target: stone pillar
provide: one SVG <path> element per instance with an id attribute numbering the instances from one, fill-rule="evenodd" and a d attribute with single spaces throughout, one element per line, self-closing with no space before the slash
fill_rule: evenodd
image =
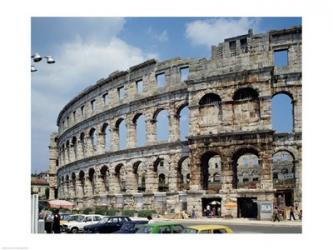
<path id="1" fill-rule="evenodd" d="M 67 160 L 67 164 L 71 162 L 70 147 L 70 145 L 66 145 L 66 146 L 65 150 L 67 155 L 66 154 L 67 158 L 66 156 Z"/>
<path id="2" fill-rule="evenodd" d="M 110 176 L 111 182 L 110 187 L 110 191 L 112 194 L 116 194 L 120 193 L 120 188 L 118 176 L 117 177 L 114 169 L 112 169 Z"/>
<path id="3" fill-rule="evenodd" d="M 297 97 L 299 98 L 297 100 L 293 100 L 293 129 L 295 133 L 300 132 L 302 132 L 302 102 L 301 97 Z"/>
<path id="4" fill-rule="evenodd" d="M 94 151 L 92 138 L 90 135 L 86 140 L 85 146 L 86 152 L 86 157 L 92 156 L 94 155 Z"/>
<path id="5" fill-rule="evenodd" d="M 136 145 L 136 134 L 135 125 L 132 120 L 130 116 L 128 116 L 126 117 L 127 133 L 127 148 L 134 148 Z"/>
<path id="6" fill-rule="evenodd" d="M 178 177 L 177 168 L 178 170 L 177 160 L 175 155 L 171 155 L 170 158 L 169 167 L 170 171 L 169 174 L 168 183 L 169 191 L 172 192 L 176 192 L 177 190 L 177 175 Z"/>
<path id="7" fill-rule="evenodd" d="M 85 156 L 85 140 L 78 140 L 78 159 L 83 159 Z"/>
<path id="8" fill-rule="evenodd" d="M 127 171 L 126 182 L 126 193 L 136 193 L 137 191 L 137 186 L 136 179 L 133 168 L 132 164 L 128 164 L 126 167 Z"/>
<path id="9" fill-rule="evenodd" d="M 232 157 L 226 157 L 222 159 L 222 190 L 223 192 L 227 192 L 233 189 L 233 162 L 231 158 Z"/>
<path id="10" fill-rule="evenodd" d="M 259 154 L 259 161 L 261 169 L 261 173 L 260 180 L 261 187 L 260 188 L 268 190 L 272 190 L 273 189 L 272 172 L 272 150 L 266 150 L 268 149 L 261 151 Z"/>
<path id="11" fill-rule="evenodd" d="M 201 186 L 201 164 L 199 156 L 198 156 L 199 154 L 195 152 L 192 152 L 190 155 L 190 166 L 191 172 L 190 177 L 191 175 L 190 186 L 190 190 L 192 190 L 194 191 L 202 189 Z"/>
<path id="12" fill-rule="evenodd" d="M 177 115 L 174 107 L 170 107 L 169 114 L 169 142 L 172 142 L 180 140 L 180 126 L 179 115 Z"/>
<path id="13" fill-rule="evenodd" d="M 99 154 L 103 154 L 105 151 L 105 141 L 104 143 L 105 134 L 102 132 L 96 133 L 97 135 L 97 144 L 96 153 Z"/>
<path id="14" fill-rule="evenodd" d="M 147 163 L 147 167 L 146 184 L 146 192 L 157 192 L 158 190 L 158 179 L 157 174 L 154 170 L 153 162 L 149 160 Z"/>
<path id="15" fill-rule="evenodd" d="M 294 161 L 295 175 L 295 180 L 294 197 L 294 203 L 298 204 L 299 207 L 302 208 L 302 164 L 301 159 Z"/>
<path id="16" fill-rule="evenodd" d="M 60 165 L 60 159 L 58 160 L 58 153 L 57 145 L 56 141 L 57 133 L 52 133 L 50 137 L 49 152 L 49 161 L 48 172 L 49 192 L 49 199 L 55 199 L 55 190 L 57 186 L 57 181 L 56 174 L 57 168 L 60 166 L 57 166 L 57 159 L 58 161 L 58 165 L 59 163 Z"/>
<path id="17" fill-rule="evenodd" d="M 112 151 L 118 151 L 119 149 L 119 129 L 114 127 L 112 130 L 112 138 L 111 136 L 112 144 L 111 142 L 112 147 Z"/>
<path id="18" fill-rule="evenodd" d="M 200 134 L 199 123 L 200 116 L 199 115 L 199 110 L 197 105 L 193 105 L 195 106 L 189 106 L 189 135 L 195 135 L 193 136 Z"/>
<path id="19" fill-rule="evenodd" d="M 146 129 L 147 141 L 147 145 L 153 145 L 156 141 L 156 119 L 155 121 L 152 117 L 152 115 L 147 114 L 146 117 Z"/>
<path id="20" fill-rule="evenodd" d="M 70 162 L 71 162 L 75 161 L 74 152 L 74 145 L 70 143 L 69 148 Z"/>

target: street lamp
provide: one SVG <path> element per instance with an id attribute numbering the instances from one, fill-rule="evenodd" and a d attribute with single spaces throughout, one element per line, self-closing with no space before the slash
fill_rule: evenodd
<path id="1" fill-rule="evenodd" d="M 55 60 L 50 56 L 43 56 L 43 57 L 37 53 L 35 53 L 35 54 L 31 56 L 31 58 L 34 63 L 38 63 L 38 62 L 42 61 L 43 58 L 45 58 L 47 63 L 50 64 L 54 64 L 55 62 Z M 33 65 L 31 65 L 31 72 L 35 72 L 38 71 L 36 67 Z"/>

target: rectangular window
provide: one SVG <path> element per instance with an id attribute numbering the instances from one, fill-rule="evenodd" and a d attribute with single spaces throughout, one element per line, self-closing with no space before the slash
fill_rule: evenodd
<path id="1" fill-rule="evenodd" d="M 76 111 L 73 111 L 73 120 L 75 123 L 76 119 Z"/>
<path id="2" fill-rule="evenodd" d="M 103 102 L 104 106 L 108 105 L 109 103 L 109 98 L 108 93 L 106 93 L 101 97 L 103 98 Z"/>
<path id="3" fill-rule="evenodd" d="M 165 79 L 165 73 L 159 73 L 161 74 L 157 74 L 156 77 L 157 84 L 158 88 L 164 87 L 166 82 Z"/>
<path id="4" fill-rule="evenodd" d="M 95 104 L 95 100 L 92 100 L 91 103 L 91 110 L 94 111 L 95 111 L 95 107 L 96 109 Z"/>
<path id="5" fill-rule="evenodd" d="M 69 124 L 69 117 L 67 117 L 66 120 L 66 125 L 68 128 Z"/>
<path id="6" fill-rule="evenodd" d="M 181 68 L 180 71 L 181 77 L 181 81 L 183 82 L 187 80 L 188 80 L 189 71 L 189 67 L 183 67 L 185 68 Z"/>
<path id="7" fill-rule="evenodd" d="M 276 50 L 278 51 L 274 51 L 274 66 L 279 67 L 283 67 L 288 66 L 288 50 Z"/>
<path id="8" fill-rule="evenodd" d="M 136 82 L 136 86 L 137 94 L 139 94 L 143 92 L 143 80 L 139 80 Z"/>
<path id="9" fill-rule="evenodd" d="M 119 101 L 124 99 L 124 95 L 125 93 L 123 85 L 122 87 L 119 87 L 118 89 L 118 93 Z"/>
<path id="10" fill-rule="evenodd" d="M 229 49 L 231 50 L 235 50 L 236 48 L 236 41 L 230 41 L 229 44 Z"/>

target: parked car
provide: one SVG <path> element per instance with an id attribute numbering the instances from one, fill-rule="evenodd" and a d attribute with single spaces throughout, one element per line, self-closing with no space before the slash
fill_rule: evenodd
<path id="1" fill-rule="evenodd" d="M 184 227 L 184 226 L 178 223 L 168 222 L 160 222 L 158 223 L 153 223 L 144 225 L 144 226 L 137 231 L 137 233 L 154 233 L 152 234 L 158 233 L 162 234 L 171 233 L 182 233 L 185 228 Z"/>
<path id="2" fill-rule="evenodd" d="M 212 234 L 216 233 L 220 234 L 227 233 L 231 233 L 233 232 L 232 229 L 226 226 L 218 225 L 196 225 L 194 226 L 188 226 L 184 231 L 184 233 L 195 233 L 193 234 L 199 233 L 203 233 L 201 234 L 207 233 Z"/>
<path id="3" fill-rule="evenodd" d="M 69 221 L 64 223 L 63 226 L 64 230 L 67 232 L 76 233 L 84 231 L 84 226 L 88 225 L 95 224 L 100 221 L 103 217 L 102 215 L 94 214 L 87 215 L 79 214 L 77 215 L 75 215 L 69 219 Z"/>
<path id="4" fill-rule="evenodd" d="M 87 233 L 112 233 L 118 231 L 125 222 L 131 221 L 132 220 L 128 217 L 124 216 L 107 216 L 109 217 L 104 217 L 100 222 L 96 224 L 88 225 L 84 227 L 84 231 Z"/>
<path id="5" fill-rule="evenodd" d="M 147 221 L 149 220 L 138 220 L 136 221 L 130 221 L 124 222 L 119 231 L 115 232 L 118 233 L 135 233 L 142 227 L 149 222 Z"/>
<path id="6" fill-rule="evenodd" d="M 60 213 L 60 230 L 63 231 L 64 231 L 63 225 L 69 221 L 73 215 L 68 213 Z"/>

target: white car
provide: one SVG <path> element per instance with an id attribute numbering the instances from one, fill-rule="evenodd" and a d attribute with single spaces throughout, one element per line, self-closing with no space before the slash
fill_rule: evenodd
<path id="1" fill-rule="evenodd" d="M 64 231 L 73 233 L 77 233 L 83 231 L 84 231 L 84 226 L 98 223 L 104 216 L 96 214 L 91 214 L 87 215 L 81 214 L 76 214 L 78 215 L 73 215 L 69 221 L 63 224 Z"/>

